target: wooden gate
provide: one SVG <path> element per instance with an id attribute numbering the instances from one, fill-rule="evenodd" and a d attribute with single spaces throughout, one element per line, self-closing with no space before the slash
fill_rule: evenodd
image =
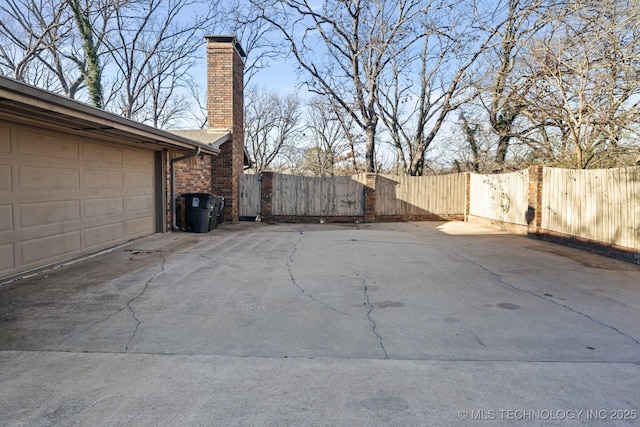
<path id="1" fill-rule="evenodd" d="M 239 215 L 241 219 L 255 219 L 260 214 L 261 202 L 261 174 L 241 174 L 239 182 L 240 187 L 239 190 Z"/>

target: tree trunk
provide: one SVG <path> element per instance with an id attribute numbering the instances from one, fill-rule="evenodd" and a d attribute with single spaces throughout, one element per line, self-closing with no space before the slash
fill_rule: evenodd
<path id="1" fill-rule="evenodd" d="M 99 57 L 95 44 L 92 25 L 86 10 L 83 10 L 78 0 L 66 0 L 72 10 L 78 31 L 82 40 L 84 55 L 84 59 L 86 62 L 86 68 L 81 67 L 91 100 L 94 106 L 98 108 L 103 108 L 103 90 L 101 81 L 102 69 L 100 64 Z"/>
<path id="2" fill-rule="evenodd" d="M 365 167 L 367 172 L 372 173 L 376 173 L 375 156 L 375 144 L 376 128 L 376 124 L 373 120 L 365 130 L 366 136 L 366 144 L 365 153 L 366 163 Z"/>

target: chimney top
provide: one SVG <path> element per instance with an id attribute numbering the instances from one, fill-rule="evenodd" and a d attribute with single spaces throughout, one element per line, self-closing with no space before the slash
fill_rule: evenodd
<path id="1" fill-rule="evenodd" d="M 206 40 L 209 42 L 226 43 L 232 43 L 242 58 L 246 58 L 246 55 L 239 41 L 235 35 L 205 35 Z"/>

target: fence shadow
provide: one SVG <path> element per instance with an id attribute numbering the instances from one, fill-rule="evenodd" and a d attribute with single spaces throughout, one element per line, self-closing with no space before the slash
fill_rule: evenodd
<path id="1" fill-rule="evenodd" d="M 415 177 L 407 176 L 376 175 L 375 182 L 375 221 L 443 221 L 455 219 L 462 220 L 465 215 L 466 182 L 467 174 L 453 174 L 451 175 Z"/>

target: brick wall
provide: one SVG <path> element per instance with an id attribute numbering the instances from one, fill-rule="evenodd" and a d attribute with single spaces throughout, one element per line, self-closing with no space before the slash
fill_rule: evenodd
<path id="1" fill-rule="evenodd" d="M 208 108 L 208 124 L 210 129 L 230 130 L 232 134 L 232 140 L 221 145 L 220 155 L 212 161 L 212 193 L 225 197 L 225 218 L 237 221 L 239 217 L 239 176 L 243 173 L 244 157 L 244 92 L 243 74 L 244 68 L 244 53 L 234 36 L 207 36 Z"/>
<path id="2" fill-rule="evenodd" d="M 175 195 L 176 216 L 175 221 L 179 228 L 184 228 L 184 200 L 181 195 L 187 193 L 211 193 L 225 197 L 225 218 L 237 222 L 239 215 L 238 203 L 239 197 L 239 176 L 243 172 L 244 160 L 244 109 L 243 90 L 244 53 L 234 36 L 206 36 L 207 42 L 208 112 L 209 130 L 232 134 L 232 140 L 221 144 L 219 156 L 203 155 L 173 162 L 172 160 L 185 155 L 187 153 L 169 152 L 166 158 L 166 182 L 167 230 L 172 229 L 173 222 L 172 209 L 172 195 Z M 172 163 L 176 189 L 171 189 L 172 173 Z"/>
<path id="3" fill-rule="evenodd" d="M 212 166 L 215 156 L 205 154 L 175 162 L 173 166 L 175 170 L 176 219 L 176 224 L 180 229 L 184 229 L 184 200 L 181 195 L 187 193 L 212 193 Z M 167 174 L 166 178 L 167 186 L 167 229 L 170 230 L 172 226 L 171 197 L 172 197 L 170 160 L 184 156 L 184 153 L 170 152 L 167 158 Z"/>
<path id="4" fill-rule="evenodd" d="M 377 174 L 368 173 L 366 176 L 366 180 L 364 194 L 365 205 L 364 210 L 364 222 L 376 222 L 376 192 Z"/>

